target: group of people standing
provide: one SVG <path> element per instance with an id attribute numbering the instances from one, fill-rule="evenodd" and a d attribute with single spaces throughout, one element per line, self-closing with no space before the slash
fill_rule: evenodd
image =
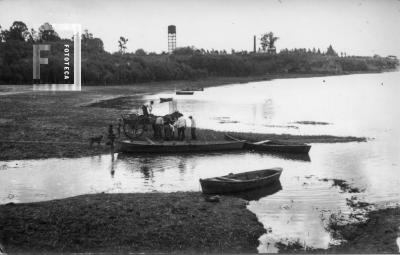
<path id="1" fill-rule="evenodd" d="M 156 118 L 154 126 L 154 134 L 155 138 L 169 140 L 175 140 L 175 132 L 177 129 L 177 139 L 183 141 L 185 138 L 185 131 L 187 127 L 186 119 L 182 116 L 177 119 L 169 119 L 165 120 L 162 116 Z M 189 116 L 191 123 L 190 127 L 191 129 L 191 140 L 197 140 L 196 131 L 196 122 L 193 116 Z"/>
<path id="2" fill-rule="evenodd" d="M 159 115 L 156 119 L 153 125 L 154 135 L 155 139 L 174 140 L 175 138 L 175 134 L 177 130 L 177 139 L 183 141 L 185 138 L 185 131 L 187 127 L 186 119 L 182 116 L 178 118 L 170 119 L 172 118 L 165 118 Z M 152 113 L 154 102 L 150 100 L 150 103 L 142 105 L 141 109 L 144 116 L 149 118 Z M 190 126 L 191 130 L 191 140 L 197 140 L 196 131 L 196 122 L 193 116 L 189 116 L 190 122 L 191 122 Z"/>

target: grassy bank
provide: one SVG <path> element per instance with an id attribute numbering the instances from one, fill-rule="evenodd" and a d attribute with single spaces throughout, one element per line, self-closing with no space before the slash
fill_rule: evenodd
<path id="1" fill-rule="evenodd" d="M 335 238 L 345 240 L 339 245 L 333 245 L 327 249 L 314 249 L 309 247 L 305 247 L 299 242 L 292 242 L 288 244 L 279 243 L 278 246 L 281 253 L 339 253 L 362 254 L 378 254 L 387 253 L 391 254 L 398 253 L 399 249 L 396 244 L 396 240 L 400 234 L 399 225 L 400 227 L 400 207 L 395 208 L 389 208 L 372 211 L 366 214 L 367 220 L 355 223 L 341 222 L 338 220 L 331 221 L 328 227 L 328 231 L 330 231 Z"/>
<path id="2" fill-rule="evenodd" d="M 183 193 L 107 194 L 87 195 L 64 199 L 45 202 L 26 204 L 10 204 L 0 206 L 0 242 L 7 252 L 209 252 L 257 252 L 258 239 L 265 231 L 262 225 L 257 220 L 255 215 L 246 209 L 246 202 L 241 199 L 230 197 L 221 197 L 220 202 L 206 202 L 200 193 L 187 192 Z"/>
<path id="3" fill-rule="evenodd" d="M 110 99 L 131 96 L 138 99 L 133 101 L 138 106 L 143 103 L 139 99 L 142 95 L 183 88 L 189 86 L 198 87 L 215 86 L 238 82 L 249 82 L 245 79 L 222 78 L 214 80 L 205 80 L 193 82 L 172 82 L 148 84 L 139 84 L 135 86 L 84 87 L 82 92 L 30 92 L 0 95 L 0 110 L 2 114 L 0 118 L 0 160 L 34 159 L 56 157 L 77 157 L 95 155 L 108 152 L 108 148 L 104 146 L 89 147 L 89 137 L 101 135 L 106 136 L 108 124 L 115 124 L 120 115 L 124 110 L 114 108 L 115 106 L 107 105 Z M 364 141 L 366 138 L 322 136 L 300 136 L 265 134 L 243 134 L 237 134 L 241 138 L 252 140 L 280 139 L 306 143 L 323 142 L 335 142 Z M 199 130 L 199 139 L 223 139 L 223 133 L 210 130 Z M 87 106 L 103 102 L 103 107 L 91 107 Z M 133 109 L 131 104 L 128 109 Z"/>
<path id="4" fill-rule="evenodd" d="M 396 239 L 398 238 L 400 223 L 400 208 L 388 208 L 369 212 L 367 215 L 368 221 L 352 224 L 335 225 L 335 227 L 330 229 L 333 233 L 333 234 L 343 238 L 346 242 L 338 246 L 333 246 L 327 250 L 327 252 L 336 253 L 399 253 L 399 248 L 396 244 Z"/>

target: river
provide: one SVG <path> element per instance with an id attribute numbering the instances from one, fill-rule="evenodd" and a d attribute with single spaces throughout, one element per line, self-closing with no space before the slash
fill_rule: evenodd
<path id="1" fill-rule="evenodd" d="M 312 78 L 280 79 L 207 88 L 190 96 L 176 96 L 171 93 L 145 95 L 144 100 L 157 100 L 161 97 L 176 97 L 180 111 L 196 117 L 199 127 L 219 130 L 314 135 L 359 136 L 370 138 L 365 143 L 312 144 L 309 157 L 297 158 L 251 152 L 239 152 L 183 155 L 162 155 L 118 156 L 114 162 L 109 155 L 71 159 L 24 160 L 0 162 L 0 203 L 41 201 L 68 197 L 83 194 L 105 192 L 115 193 L 126 192 L 143 192 L 200 191 L 198 179 L 236 172 L 280 166 L 284 169 L 280 180 L 282 188 L 274 193 L 249 202 L 249 207 L 269 231 L 260 238 L 259 252 L 278 252 L 275 243 L 280 242 L 297 241 L 304 245 L 316 248 L 326 248 L 335 241 L 326 229 L 326 217 L 335 212 L 349 213 L 351 209 L 346 202 L 354 196 L 363 201 L 383 206 L 400 203 L 400 112 L 397 98 L 400 93 L 400 71 L 374 74 L 361 74 Z M 343 179 L 361 192 L 347 193 L 323 178 Z M 162 114 L 168 112 L 168 104 L 156 104 L 153 111 Z"/>

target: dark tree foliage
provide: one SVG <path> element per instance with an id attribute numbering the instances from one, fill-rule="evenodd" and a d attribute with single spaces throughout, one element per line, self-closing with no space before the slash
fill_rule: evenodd
<path id="1" fill-rule="evenodd" d="M 28 29 L 25 23 L 20 21 L 14 21 L 11 27 L 7 30 L 2 31 L 2 34 L 3 40 L 8 41 L 27 41 L 29 38 L 30 34 Z"/>
<path id="2" fill-rule="evenodd" d="M 46 23 L 48 22 L 45 23 L 39 27 L 39 41 L 42 42 L 55 42 L 61 40 L 61 39 L 50 23 Z"/>
<path id="3" fill-rule="evenodd" d="M 146 56 L 147 55 L 146 51 L 142 49 L 139 49 L 135 51 L 135 55 L 140 56 Z"/>
<path id="4" fill-rule="evenodd" d="M 188 47 L 180 47 L 175 49 L 172 53 L 174 55 L 192 55 L 196 53 L 196 49 L 192 46 L 191 47 L 187 46 Z"/>
<path id="5" fill-rule="evenodd" d="M 333 56 L 338 56 L 338 55 L 334 49 L 333 49 L 332 45 L 329 45 L 329 47 L 327 49 L 326 55 Z"/>

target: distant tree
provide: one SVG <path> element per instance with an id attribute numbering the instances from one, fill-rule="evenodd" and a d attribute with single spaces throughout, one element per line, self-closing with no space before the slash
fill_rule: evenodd
<path id="1" fill-rule="evenodd" d="M 82 40 L 81 38 L 82 44 L 82 50 L 92 52 L 104 52 L 104 45 L 103 41 L 99 38 L 95 38 L 92 33 L 88 33 L 90 32 L 86 29 L 85 29 L 83 34 L 82 35 Z"/>
<path id="2" fill-rule="evenodd" d="M 334 50 L 332 46 L 333 45 L 329 45 L 328 49 L 327 47 L 326 55 L 333 56 L 338 56 L 338 55 Z"/>
<path id="3" fill-rule="evenodd" d="M 36 42 L 39 38 L 37 31 L 36 31 L 32 28 L 30 33 L 30 37 L 29 37 L 28 41 L 34 43 L 32 42 Z"/>
<path id="4" fill-rule="evenodd" d="M 61 40 L 61 39 L 58 34 L 50 23 L 47 22 L 45 23 L 39 27 L 39 40 L 53 42 Z"/>
<path id="5" fill-rule="evenodd" d="M 126 38 L 122 36 L 121 36 L 118 42 L 119 51 L 122 55 L 123 54 L 125 53 L 127 48 L 126 45 L 128 41 L 128 38 Z"/>
<path id="6" fill-rule="evenodd" d="M 321 52 L 319 48 L 318 47 L 317 54 L 319 54 L 320 56 Z"/>
<path id="7" fill-rule="evenodd" d="M 85 29 L 83 34 L 82 35 L 82 39 L 83 41 L 93 39 L 93 34 L 91 33 L 89 33 L 88 29 Z"/>
<path id="8" fill-rule="evenodd" d="M 272 53 L 276 53 L 276 50 L 275 43 L 279 38 L 274 36 L 273 32 L 268 32 L 270 33 L 266 33 L 261 36 L 260 41 L 261 47 L 264 52 Z"/>
<path id="9" fill-rule="evenodd" d="M 193 55 L 195 53 L 196 49 L 192 45 L 191 47 L 187 46 L 188 47 L 180 47 L 175 49 L 172 53 L 172 54 L 177 55 Z"/>
<path id="10" fill-rule="evenodd" d="M 2 35 L 4 41 L 14 40 L 19 41 L 26 41 L 29 39 L 30 35 L 29 31 L 25 23 L 20 21 L 14 21 L 11 27 L 7 30 L 2 31 L 3 37 Z"/>
<path id="11" fill-rule="evenodd" d="M 147 54 L 145 50 L 141 49 L 138 49 L 135 51 L 135 55 L 142 56 L 146 56 Z"/>
<path id="12" fill-rule="evenodd" d="M 3 42 L 3 30 L 1 28 L 2 28 L 0 24 L 0 43 L 1 42 Z"/>

